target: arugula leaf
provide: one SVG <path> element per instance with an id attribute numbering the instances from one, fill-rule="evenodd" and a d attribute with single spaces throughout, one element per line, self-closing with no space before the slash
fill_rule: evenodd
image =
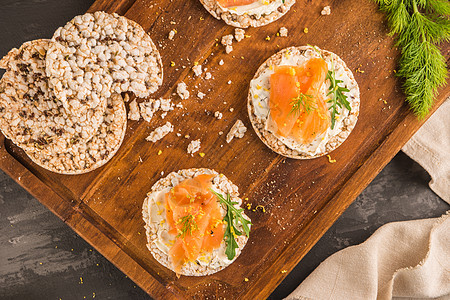
<path id="1" fill-rule="evenodd" d="M 332 105 L 328 108 L 331 110 L 331 129 L 334 129 L 336 117 L 339 113 L 337 107 L 342 108 L 343 105 L 347 110 L 351 111 L 351 107 L 344 92 L 349 92 L 349 89 L 346 88 L 339 85 L 339 83 L 343 83 L 343 81 L 336 79 L 335 69 L 332 61 L 332 70 L 329 70 L 326 76 L 330 83 L 329 91 L 326 96 L 331 96 L 330 100 L 326 101 Z"/>
<path id="2" fill-rule="evenodd" d="M 231 260 L 235 257 L 236 253 L 236 248 L 240 248 L 235 239 L 236 236 L 240 236 L 243 234 L 237 227 L 239 224 L 242 225 L 243 230 L 247 237 L 249 237 L 250 229 L 251 222 L 243 217 L 244 208 L 236 208 L 234 205 L 239 203 L 231 200 L 230 194 L 228 192 L 225 199 L 222 194 L 218 193 L 211 189 L 210 189 L 212 193 L 216 196 L 221 203 L 227 205 L 227 213 L 224 218 L 224 220 L 227 224 L 226 230 L 224 235 L 224 239 L 227 245 L 225 253 L 226 253 L 228 259 Z"/>
<path id="3" fill-rule="evenodd" d="M 344 92 L 349 92 L 349 89 L 345 88 L 346 87 L 339 86 L 339 83 L 343 83 L 343 81 L 336 79 L 336 76 L 333 58 L 332 61 L 332 69 L 327 71 L 326 80 L 328 79 L 330 83 L 329 91 L 326 96 L 331 96 L 330 100 L 327 101 L 327 103 L 332 103 L 328 110 L 331 110 L 331 129 L 334 129 L 336 117 L 339 113 L 337 107 L 342 108 L 343 105 L 347 110 L 351 111 L 351 107 Z M 309 44 L 307 45 L 311 47 L 319 54 L 322 59 L 324 59 L 321 53 L 317 47 Z"/>

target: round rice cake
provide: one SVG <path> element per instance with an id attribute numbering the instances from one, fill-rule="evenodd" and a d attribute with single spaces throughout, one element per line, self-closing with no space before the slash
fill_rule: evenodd
<path id="1" fill-rule="evenodd" d="M 46 169 L 56 173 L 71 175 L 82 174 L 92 171 L 104 165 L 113 157 L 120 147 L 124 138 L 126 130 L 127 122 L 125 105 L 123 99 L 120 94 L 114 94 L 108 99 L 103 121 L 97 130 L 96 134 L 87 142 L 81 140 L 74 142 L 66 152 L 57 152 L 50 154 L 43 153 L 42 151 L 25 151 L 33 162 Z"/>
<path id="2" fill-rule="evenodd" d="M 190 179 L 202 174 L 210 174 L 215 176 L 211 179 L 212 189 L 223 195 L 229 193 L 232 201 L 237 202 L 234 206 L 239 209 L 242 201 L 239 197 L 238 188 L 229 179 L 213 170 L 204 168 L 194 169 L 185 169 L 170 173 L 165 177 L 157 181 L 152 187 L 144 201 L 142 213 L 146 231 L 147 241 L 147 247 L 155 259 L 164 266 L 175 272 L 171 259 L 168 254 L 170 249 L 167 243 L 175 240 L 175 236 L 168 233 L 168 222 L 165 221 L 166 211 L 164 200 L 164 195 L 174 187 L 186 179 Z M 199 256 L 196 261 L 186 262 L 181 269 L 180 275 L 191 276 L 203 276 L 215 273 L 223 269 L 235 261 L 240 254 L 247 242 L 248 238 L 245 234 L 235 237 L 236 241 L 239 246 L 236 250 L 236 255 L 232 260 L 228 260 L 225 253 L 226 243 L 222 241 L 221 246 L 210 253 L 205 253 Z M 223 204 L 220 205 L 222 217 L 226 215 L 227 211 L 227 207 Z M 243 232 L 242 227 L 237 226 L 238 229 Z M 243 214 L 245 219 L 250 220 L 245 214 Z"/>
<path id="3" fill-rule="evenodd" d="M 303 46 L 299 47 L 291 47 L 283 49 L 269 58 L 260 66 L 250 84 L 248 96 L 248 112 L 250 120 L 255 131 L 259 138 L 273 151 L 284 156 L 296 159 L 309 159 L 325 155 L 339 147 L 347 138 L 355 126 L 359 115 L 360 97 L 359 87 L 351 71 L 346 65 L 344 61 L 334 53 L 314 47 L 308 46 Z M 350 92 L 344 92 L 350 104 L 351 110 L 347 110 L 345 107 L 337 107 L 339 113 L 336 122 L 334 129 L 328 128 L 324 133 L 317 136 L 310 144 L 306 145 L 293 143 L 290 139 L 278 136 L 272 132 L 268 130 L 267 123 L 270 112 L 269 106 L 270 92 L 270 75 L 274 73 L 274 66 L 285 65 L 296 66 L 300 66 L 305 63 L 308 59 L 321 57 L 324 59 L 328 66 L 329 71 L 334 67 L 336 74 L 336 78 L 343 81 L 338 85 L 347 88 Z M 323 99 L 328 99 L 329 88 L 330 84 L 326 79 L 320 88 Z M 327 103 L 328 106 L 332 105 Z"/>
<path id="4" fill-rule="evenodd" d="M 48 79 L 45 74 L 45 61 L 46 53 L 52 42 L 42 39 L 26 42 L 18 49 L 12 49 L 0 62 L 7 70 L 0 82 L 0 128 L 4 135 L 18 146 L 27 151 L 41 151 L 48 154 L 66 151 L 70 148 L 73 142 L 78 140 L 85 142 L 93 136 L 103 121 L 103 111 L 96 109 L 91 109 L 80 115 L 74 115 L 63 107 L 62 102 L 57 99 L 48 83 Z"/>
<path id="5" fill-rule="evenodd" d="M 200 1 L 208 12 L 216 18 L 220 20 L 221 19 L 231 26 L 243 28 L 264 26 L 280 18 L 289 11 L 291 7 L 295 2 L 295 0 L 258 0 L 251 4 L 239 6 L 234 6 L 226 8 L 220 5 L 218 0 L 200 0 Z"/>
<path id="6" fill-rule="evenodd" d="M 119 93 L 130 91 L 139 97 L 146 97 L 157 90 L 162 83 L 163 71 L 160 55 L 150 37 L 139 24 L 119 15 L 99 11 L 77 16 L 64 26 L 57 29 L 51 39 L 56 43 L 49 49 L 46 61 L 46 70 L 56 95 L 67 106 L 77 110 L 77 105 L 82 106 L 95 107 L 114 92 Z"/>

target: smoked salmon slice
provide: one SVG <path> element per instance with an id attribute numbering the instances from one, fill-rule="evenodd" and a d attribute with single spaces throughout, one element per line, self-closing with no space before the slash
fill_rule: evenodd
<path id="1" fill-rule="evenodd" d="M 214 194 L 210 191 L 212 175 L 202 174 L 191 179 L 187 179 L 178 184 L 167 193 L 165 195 L 166 219 L 169 226 L 169 233 L 176 235 L 176 239 L 174 245 L 170 248 L 169 253 L 174 269 L 177 273 L 181 271 L 182 266 L 187 262 L 196 260 L 200 254 L 213 251 L 215 249 L 219 248 L 224 237 L 225 227 L 223 222 L 219 203 Z"/>
<path id="2" fill-rule="evenodd" d="M 241 6 L 251 4 L 256 2 L 260 0 L 219 0 L 217 1 L 222 7 L 226 8 L 231 7 Z"/>
<path id="3" fill-rule="evenodd" d="M 308 144 L 327 129 L 330 125 L 330 115 L 327 108 L 326 101 L 319 95 L 320 88 L 325 80 L 328 69 L 326 62 L 320 58 L 312 58 L 306 62 L 301 66 L 276 66 L 275 71 L 270 78 L 270 86 L 271 86 L 269 103 L 271 120 L 276 123 L 277 133 L 284 137 L 291 137 L 295 140 L 304 144 Z M 299 101 L 297 109 L 293 111 L 294 103 Z"/>

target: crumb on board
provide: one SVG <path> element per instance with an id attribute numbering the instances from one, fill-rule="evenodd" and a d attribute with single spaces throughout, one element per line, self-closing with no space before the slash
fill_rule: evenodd
<path id="1" fill-rule="evenodd" d="M 174 127 L 173 126 L 170 122 L 166 122 L 163 126 L 158 127 L 147 136 L 146 139 L 147 141 L 154 142 L 158 141 L 164 137 L 169 133 L 172 132 Z"/>
<path id="2" fill-rule="evenodd" d="M 175 29 L 172 29 L 169 33 L 168 38 L 170 39 L 168 40 L 173 40 L 174 37 L 177 32 Z"/>
<path id="3" fill-rule="evenodd" d="M 235 30 L 235 34 L 234 36 L 237 42 L 239 42 L 245 38 L 245 30 L 240 28 L 236 28 Z"/>
<path id="4" fill-rule="evenodd" d="M 219 119 L 218 120 L 222 119 L 223 115 L 221 112 L 217 111 L 214 113 L 215 118 Z"/>
<path id="5" fill-rule="evenodd" d="M 330 6 L 326 6 L 322 9 L 321 14 L 322 15 L 330 15 L 331 13 L 331 8 Z"/>
<path id="6" fill-rule="evenodd" d="M 154 114 L 159 110 L 163 111 L 164 112 L 161 116 L 163 119 L 167 112 L 173 110 L 174 106 L 171 100 L 172 99 L 159 98 L 161 99 L 150 99 L 139 104 L 141 117 L 147 122 L 150 122 Z"/>
<path id="7" fill-rule="evenodd" d="M 212 78 L 212 76 L 210 72 L 206 72 L 205 75 L 205 79 L 207 80 Z"/>
<path id="8" fill-rule="evenodd" d="M 228 133 L 226 137 L 226 142 L 229 143 L 236 137 L 237 138 L 242 138 L 247 130 L 247 129 L 243 123 L 239 118 L 232 127 Z"/>
<path id="9" fill-rule="evenodd" d="M 309 30 L 306 26 L 303 31 L 305 32 L 303 33 L 308 33 L 309 31 Z"/>
<path id="10" fill-rule="evenodd" d="M 201 144 L 200 138 L 196 140 L 192 140 L 189 144 L 187 148 L 187 152 L 188 154 L 192 154 L 200 150 Z"/>
<path id="11" fill-rule="evenodd" d="M 221 42 L 222 45 L 225 46 L 226 53 L 228 54 L 233 51 L 232 43 L 233 39 L 233 35 L 229 34 L 222 37 Z"/>
<path id="12" fill-rule="evenodd" d="M 229 85 L 233 82 L 230 80 L 226 83 Z"/>
<path id="13" fill-rule="evenodd" d="M 206 95 L 206 94 L 202 92 L 198 92 L 197 95 L 198 98 L 203 99 Z"/>
<path id="14" fill-rule="evenodd" d="M 200 151 L 199 156 L 203 158 L 205 155 L 205 153 L 201 152 Z"/>
<path id="15" fill-rule="evenodd" d="M 132 120 L 137 121 L 140 119 L 140 115 L 138 105 L 135 99 L 130 103 L 129 108 L 128 119 Z"/>
<path id="16" fill-rule="evenodd" d="M 177 90 L 176 90 L 178 95 L 179 95 L 181 99 L 188 99 L 190 95 L 186 85 L 184 82 L 179 82 L 177 86 Z"/>
<path id="17" fill-rule="evenodd" d="M 285 27 L 281 27 L 279 30 L 279 35 L 282 37 L 287 37 L 288 35 L 288 29 Z"/>
<path id="18" fill-rule="evenodd" d="M 220 67 L 221 66 L 224 65 L 224 62 L 222 58 L 219 62 Z"/>
<path id="19" fill-rule="evenodd" d="M 192 68 L 193 72 L 194 72 L 195 76 L 200 76 L 202 73 L 202 66 L 198 64 L 196 66 L 195 64 Z"/>

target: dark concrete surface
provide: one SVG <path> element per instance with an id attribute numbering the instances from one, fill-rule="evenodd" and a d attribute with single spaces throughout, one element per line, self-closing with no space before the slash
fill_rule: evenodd
<path id="1" fill-rule="evenodd" d="M 0 299 L 97 299 L 149 299 L 150 297 L 80 237 L 11 179 L 0 170 Z M 379 227 L 389 222 L 434 217 L 444 214 L 450 207 L 429 189 L 428 184 L 430 178 L 422 168 L 400 152 L 363 192 L 272 294 L 269 299 L 280 299 L 286 296 L 324 260 L 333 253 L 348 246 L 361 243 Z M 55 29 L 76 15 L 85 12 L 93 1 L 88 0 L 0 0 L 0 56 L 4 55 L 13 47 L 18 47 L 24 41 L 39 38 L 49 38 Z"/>

